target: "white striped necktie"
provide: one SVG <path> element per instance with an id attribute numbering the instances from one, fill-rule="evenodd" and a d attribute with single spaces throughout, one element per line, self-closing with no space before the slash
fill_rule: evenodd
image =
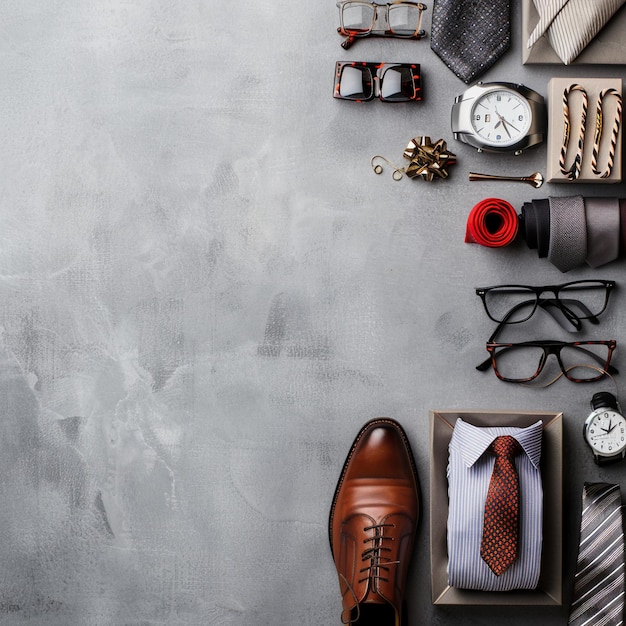
<path id="1" fill-rule="evenodd" d="M 592 40 L 618 9 L 626 0 L 533 0 L 540 17 L 538 22 L 527 43 L 527 47 L 531 48 L 538 39 L 545 34 L 552 48 L 566 65 L 572 62 Z"/>
<path id="2" fill-rule="evenodd" d="M 623 621 L 624 599 L 624 537 L 622 525 L 621 497 L 619 485 L 604 483 L 585 483 L 583 488 L 582 503 L 582 514 L 579 551 L 576 570 L 574 592 L 568 624 L 576 626 L 620 626 Z"/>

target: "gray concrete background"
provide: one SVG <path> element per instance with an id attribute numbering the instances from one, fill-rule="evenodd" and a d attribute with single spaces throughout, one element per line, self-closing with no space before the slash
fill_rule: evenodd
<path id="1" fill-rule="evenodd" d="M 610 381 L 585 387 L 562 380 L 546 390 L 507 385 L 474 370 L 492 328 L 472 288 L 514 280 L 538 284 L 587 277 L 613 278 L 620 284 L 600 327 L 585 330 L 584 337 L 625 341 L 625 260 L 599 270 L 579 269 L 565 276 L 522 244 L 495 251 L 462 243 L 470 207 L 486 196 L 502 197 L 517 206 L 533 198 L 571 194 L 626 196 L 626 186 L 526 186 L 467 182 L 469 170 L 521 175 L 545 169 L 545 146 L 520 157 L 481 155 L 453 140 L 448 123 L 452 101 L 465 87 L 423 43 L 377 39 L 358 42 L 348 53 L 341 48 L 334 2 L 175 0 L 3 1 L 0 22 L 0 163 L 2 170 L 0 224 L 1 419 L 0 424 L 0 623 L 14 625 L 338 625 L 341 601 L 327 539 L 327 515 L 339 472 L 356 432 L 369 418 L 387 414 L 404 424 L 414 448 L 425 504 L 429 494 L 428 409 L 474 408 L 565 412 L 564 569 L 566 584 L 573 570 L 582 480 L 626 482 L 625 466 L 596 469 L 579 435 L 592 392 L 615 389 Z M 408 590 L 411 625 L 565 624 L 566 609 L 443 608 L 430 605 L 428 510 L 425 505 Z M 353 104 L 332 99 L 333 68 L 336 60 L 411 61 L 422 63 L 426 99 L 419 105 Z M 459 159 L 448 180 L 431 183 L 373 175 L 368 160 L 378 153 L 400 163 L 407 140 L 419 134 L 445 138 Z M 514 1 L 513 49 L 482 79 L 520 81 L 544 94 L 550 76 L 626 76 L 624 67 L 521 67 L 520 4 Z M 617 348 L 615 365 L 626 369 L 622 346 Z M 564 333 L 554 323 L 548 330 L 556 339 Z"/>

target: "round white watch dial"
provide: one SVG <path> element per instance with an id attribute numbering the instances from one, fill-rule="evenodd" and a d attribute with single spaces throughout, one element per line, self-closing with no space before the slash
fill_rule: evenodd
<path id="1" fill-rule="evenodd" d="M 603 456 L 613 456 L 623 451 L 626 446 L 626 419 L 622 415 L 611 409 L 606 409 L 602 408 L 597 410 L 589 419 L 586 430 L 586 439 L 594 451 Z"/>
<path id="2" fill-rule="evenodd" d="M 532 122 L 532 114 L 527 100 L 519 94 L 513 91 L 505 89 L 497 89 L 478 97 L 472 108 L 471 117 L 472 127 L 477 136 L 487 145 L 503 147 L 512 146 L 519 142 L 527 134 Z"/>

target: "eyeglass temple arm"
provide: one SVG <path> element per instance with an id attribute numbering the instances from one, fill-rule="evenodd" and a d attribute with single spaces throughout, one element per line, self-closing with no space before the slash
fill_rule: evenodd
<path id="1" fill-rule="evenodd" d="M 582 327 L 581 317 L 575 314 L 572 309 L 567 306 L 573 304 L 581 309 L 585 314 L 584 319 L 588 319 L 590 323 L 599 324 L 598 318 L 588 309 L 584 303 L 575 299 L 548 298 L 550 299 L 539 300 L 539 305 L 543 307 L 543 303 L 554 306 L 559 309 L 570 323 L 579 331 Z M 545 307 L 544 305 L 544 310 L 549 310 Z M 559 320 L 553 315 L 557 321 Z M 552 314 L 552 311 L 547 311 Z"/>
<path id="2" fill-rule="evenodd" d="M 535 300 L 526 300 L 514 306 L 504 317 L 498 324 L 494 331 L 487 341 L 489 343 L 494 342 L 501 331 L 507 324 L 508 320 L 518 311 L 524 307 L 535 304 Z M 492 365 L 492 356 L 491 354 L 475 368 L 479 371 L 487 371 Z M 539 301 L 540 304 L 543 301 Z"/>
<path id="3" fill-rule="evenodd" d="M 569 309 L 560 305 L 556 299 L 546 299 L 537 301 L 537 305 L 547 312 L 551 314 L 553 318 L 558 320 L 554 314 L 554 311 L 548 307 L 554 307 L 563 313 L 568 321 L 579 331 L 582 327 L 582 321 Z M 521 309 L 527 306 L 536 304 L 534 300 L 526 300 L 516 305 L 509 311 L 498 325 L 487 342 L 493 342 L 502 330 L 507 324 L 510 318 Z"/>
<path id="4" fill-rule="evenodd" d="M 545 311 L 551 314 L 554 319 L 559 321 L 555 314 L 554 310 L 549 307 L 553 307 L 561 312 L 572 325 L 579 331 L 582 327 L 582 321 L 571 310 L 564 306 L 556 299 L 547 299 L 539 300 L 537 304 Z M 518 311 L 524 307 L 534 304 L 534 300 L 526 300 L 516 305 L 509 311 L 498 325 L 487 342 L 494 342 L 496 338 L 511 317 Z M 486 371 L 492 366 L 492 356 L 491 355 L 475 367 L 479 371 Z M 587 312 L 592 313 L 581 303 L 577 303 Z"/>
<path id="5" fill-rule="evenodd" d="M 492 365 L 492 360 L 491 353 L 488 358 L 484 361 L 478 365 L 476 366 L 476 370 L 481 371 L 483 372 L 488 370 Z"/>
<path id="6" fill-rule="evenodd" d="M 347 35 L 345 40 L 341 43 L 341 46 L 346 50 L 347 50 L 351 47 L 354 42 L 356 38 L 355 37 L 351 35 Z M 337 29 L 340 34 L 346 34 L 341 30 L 343 29 L 339 28 Z"/>

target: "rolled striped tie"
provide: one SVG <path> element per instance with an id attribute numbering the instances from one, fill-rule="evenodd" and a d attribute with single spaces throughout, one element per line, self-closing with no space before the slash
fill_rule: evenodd
<path id="1" fill-rule="evenodd" d="M 624 600 L 624 536 L 622 526 L 622 506 L 619 485 L 604 483 L 585 483 L 583 488 L 580 539 L 573 598 L 568 623 L 575 626 L 619 626 L 623 623 Z"/>

